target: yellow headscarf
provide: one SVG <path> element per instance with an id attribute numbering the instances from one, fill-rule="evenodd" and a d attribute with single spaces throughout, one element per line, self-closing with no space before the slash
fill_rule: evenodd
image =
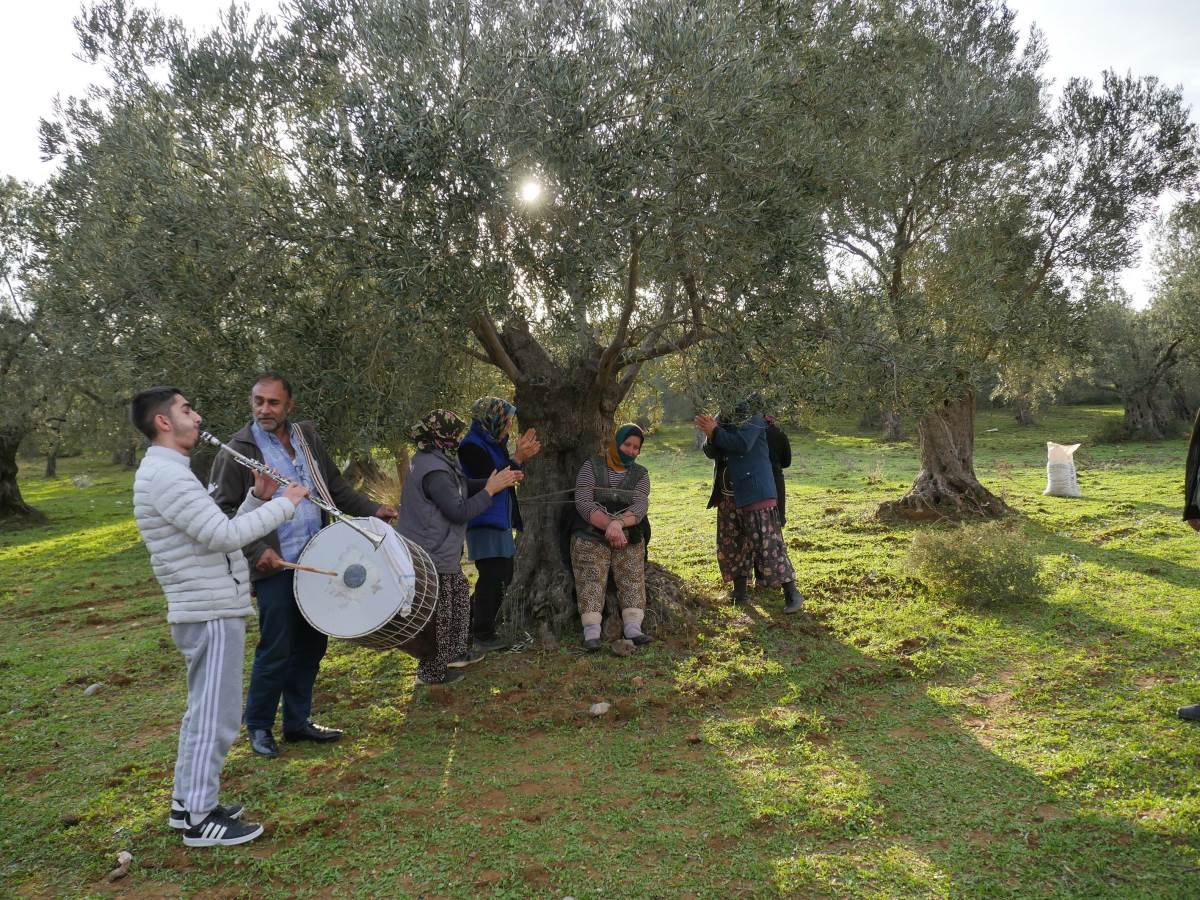
<path id="1" fill-rule="evenodd" d="M 606 461 L 608 467 L 614 471 L 619 472 L 626 472 L 626 467 L 634 461 L 634 457 L 629 457 L 621 453 L 619 448 L 630 435 L 637 435 L 644 444 L 645 436 L 643 430 L 637 425 L 633 423 L 626 423 L 617 429 L 614 437 L 609 440 Z"/>

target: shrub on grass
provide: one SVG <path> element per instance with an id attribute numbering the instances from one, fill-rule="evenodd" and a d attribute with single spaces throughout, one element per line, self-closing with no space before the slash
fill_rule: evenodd
<path id="1" fill-rule="evenodd" d="M 908 555 L 908 565 L 913 574 L 921 580 L 932 594 L 954 602 L 983 607 L 1002 605 L 1037 598 L 1044 590 L 1038 559 L 1024 533 L 996 522 L 964 525 L 950 529 L 922 531 L 914 535 Z"/>
<path id="2" fill-rule="evenodd" d="M 1097 445 L 1103 445 L 1129 442 L 1130 437 L 1123 419 L 1115 416 L 1111 416 L 1104 419 L 1102 423 L 1095 429 L 1089 437 L 1089 443 Z"/>

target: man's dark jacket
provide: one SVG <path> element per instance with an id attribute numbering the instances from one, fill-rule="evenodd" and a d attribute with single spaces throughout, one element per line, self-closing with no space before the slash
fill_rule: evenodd
<path id="1" fill-rule="evenodd" d="M 372 516 L 381 506 L 350 487 L 325 449 L 312 422 L 299 422 L 298 425 L 305 437 L 327 485 L 335 506 L 349 516 Z M 218 453 L 212 470 L 210 493 L 226 515 L 233 516 L 253 485 L 254 475 L 252 470 L 235 461 L 228 453 Z M 266 536 L 245 546 L 243 550 L 249 562 L 252 582 L 268 577 L 272 574 L 259 571 L 254 564 L 268 547 L 281 554 L 280 543 L 277 532 L 272 532 Z M 228 440 L 229 445 L 244 455 L 262 462 L 264 457 L 254 440 L 250 423 Z M 330 517 L 322 510 L 322 526 L 329 524 Z"/>
<path id="2" fill-rule="evenodd" d="M 776 485 L 778 519 L 781 529 L 786 523 L 786 487 L 783 473 L 783 469 L 790 467 L 792 460 L 790 442 L 786 434 L 774 422 L 769 422 L 766 434 L 771 465 Z"/>
<path id="3" fill-rule="evenodd" d="M 1200 468 L 1200 414 L 1198 414 L 1192 431 L 1186 465 L 1185 488 L 1185 504 L 1183 516 L 1184 520 L 1200 519 L 1200 507 L 1197 506 L 1196 497 L 1197 479 Z"/>

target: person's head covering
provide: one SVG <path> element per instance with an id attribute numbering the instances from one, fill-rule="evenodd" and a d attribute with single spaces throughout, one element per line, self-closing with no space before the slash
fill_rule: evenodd
<path id="1" fill-rule="evenodd" d="M 482 428 L 498 442 L 502 442 L 501 434 L 516 413 L 516 406 L 502 398 L 488 396 L 477 399 L 472 405 L 470 412 L 474 421 L 479 423 Z"/>
<path id="2" fill-rule="evenodd" d="M 718 417 L 718 424 L 740 428 L 747 424 L 755 414 L 760 412 L 763 406 L 761 394 L 756 391 L 751 393 L 735 404 L 732 412 L 723 414 Z"/>
<path id="3" fill-rule="evenodd" d="M 465 422 L 453 411 L 442 409 L 435 409 L 430 412 L 410 429 L 410 436 L 419 450 L 426 451 L 441 450 L 451 456 L 456 455 L 460 437 L 467 426 Z"/>
<path id="4" fill-rule="evenodd" d="M 616 430 L 614 438 L 610 439 L 607 454 L 607 466 L 617 472 L 624 472 L 628 465 L 634 462 L 634 458 L 621 452 L 619 448 L 630 435 L 637 435 L 643 444 L 645 437 L 644 431 L 637 425 L 633 423 L 626 423 Z"/>

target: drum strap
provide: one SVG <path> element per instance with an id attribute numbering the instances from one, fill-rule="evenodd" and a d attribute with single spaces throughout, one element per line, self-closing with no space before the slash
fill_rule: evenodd
<path id="1" fill-rule="evenodd" d="M 306 463 L 313 479 L 315 490 L 321 500 L 331 506 L 336 508 L 320 467 L 315 459 L 307 440 L 298 424 L 293 424 L 291 428 L 291 438 L 293 445 L 304 455 Z"/>

